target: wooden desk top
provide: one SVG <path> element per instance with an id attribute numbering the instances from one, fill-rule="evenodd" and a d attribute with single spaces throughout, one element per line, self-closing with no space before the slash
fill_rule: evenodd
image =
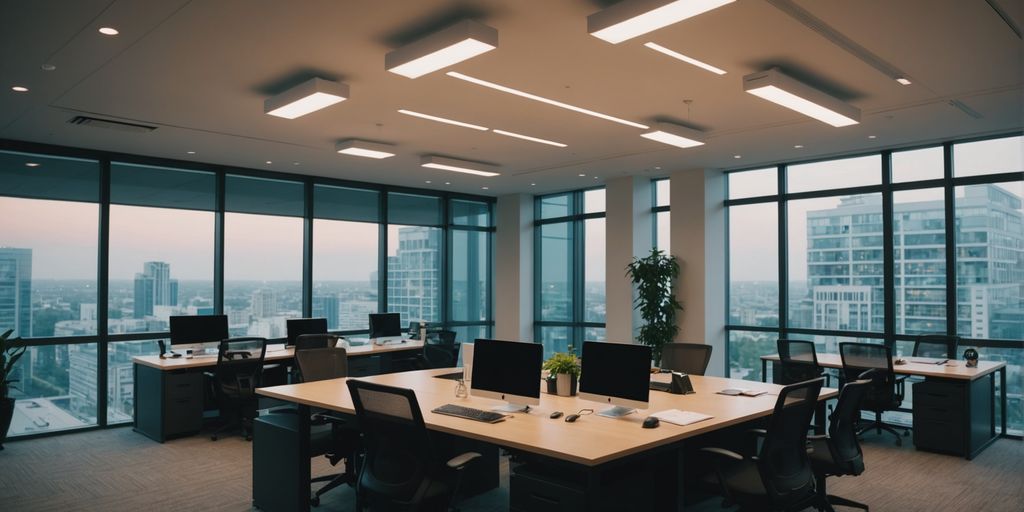
<path id="1" fill-rule="evenodd" d="M 942 360 L 938 359 L 904 356 L 907 363 L 902 365 L 893 365 L 894 373 L 902 375 L 914 375 L 918 376 L 964 380 L 974 380 L 996 371 L 1005 366 L 1005 362 L 989 361 L 980 360 L 977 368 L 968 368 L 965 361 L 959 360 L 952 360 L 943 365 L 934 364 Z M 817 354 L 819 365 L 823 367 L 841 369 L 842 365 L 841 356 L 837 354 Z M 779 361 L 779 356 L 775 354 L 761 356 L 761 359 L 771 361 Z"/>
<path id="2" fill-rule="evenodd" d="M 203 356 L 190 359 L 183 357 L 162 359 L 157 355 L 133 357 L 133 362 L 139 364 L 162 370 L 178 370 L 194 368 L 212 367 L 216 365 L 217 360 L 216 353 L 212 356 Z M 392 352 L 421 350 L 424 342 L 417 340 L 409 340 L 403 343 L 390 343 L 383 345 L 367 344 L 345 348 L 349 357 L 368 356 Z M 292 359 L 294 355 L 294 348 L 288 347 L 281 350 L 267 351 L 265 355 L 265 361 L 269 362 Z"/>
<path id="3" fill-rule="evenodd" d="M 608 418 L 593 414 L 583 416 L 574 423 L 548 417 L 554 411 L 562 411 L 566 415 L 588 408 L 599 411 L 607 407 L 575 397 L 563 397 L 542 393 L 540 406 L 532 406 L 530 413 L 516 413 L 501 423 L 491 424 L 432 413 L 432 409 L 444 404 L 452 403 L 486 410 L 504 402 L 478 397 L 458 398 L 454 396 L 455 381 L 432 376 L 449 373 L 456 369 L 442 369 L 396 373 L 364 378 L 368 381 L 415 390 L 426 424 L 430 429 L 586 465 L 593 466 L 728 426 L 769 415 L 774 407 L 780 385 L 711 377 L 690 376 L 696 394 L 677 395 L 651 390 L 650 408 L 621 418 Z M 261 395 L 350 414 L 355 413 L 344 378 L 309 383 L 261 388 L 256 391 Z M 686 427 L 663 422 L 657 429 L 642 429 L 641 422 L 650 414 L 672 408 L 704 413 L 715 417 Z M 765 389 L 769 394 L 754 397 L 718 395 L 713 392 L 730 387 Z M 821 399 L 837 396 L 835 389 L 823 389 Z M 658 380 L 668 379 L 668 375 L 657 375 Z"/>

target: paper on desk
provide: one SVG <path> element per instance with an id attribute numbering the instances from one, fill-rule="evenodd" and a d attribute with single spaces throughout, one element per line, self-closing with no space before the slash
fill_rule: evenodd
<path id="1" fill-rule="evenodd" d="M 661 421 L 683 426 L 713 418 L 713 416 L 703 414 L 689 411 L 683 411 L 676 409 L 670 409 L 652 414 L 651 416 L 658 418 Z"/>

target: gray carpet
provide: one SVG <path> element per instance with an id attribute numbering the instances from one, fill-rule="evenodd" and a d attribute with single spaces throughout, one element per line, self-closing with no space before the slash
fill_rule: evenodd
<path id="1" fill-rule="evenodd" d="M 244 511 L 250 509 L 251 483 L 251 444 L 235 436 L 213 442 L 205 437 L 193 437 L 160 444 L 133 432 L 129 427 L 32 440 L 8 442 L 0 455 L 0 511 L 133 510 L 207 510 Z M 898 511 L 902 512 L 968 510 L 1020 512 L 1024 507 L 1024 442 L 1014 440 L 1000 440 L 971 462 L 955 457 L 915 451 L 912 447 L 895 448 L 890 437 L 875 438 L 870 435 L 864 444 L 867 471 L 861 476 L 830 479 L 829 492 L 869 504 L 873 511 Z M 502 466 L 502 488 L 464 502 L 461 507 L 466 512 L 507 510 L 507 465 Z M 319 510 L 352 510 L 352 489 L 344 488 L 327 493 Z M 314 474 L 322 474 L 330 467 L 318 460 L 313 467 Z M 717 510 L 717 501 L 700 505 L 699 510 Z"/>

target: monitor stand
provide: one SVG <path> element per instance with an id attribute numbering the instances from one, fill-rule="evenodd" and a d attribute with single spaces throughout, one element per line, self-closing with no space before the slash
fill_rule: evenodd
<path id="1" fill-rule="evenodd" d="M 607 417 L 616 418 L 625 416 L 636 412 L 636 408 L 630 408 L 618 406 L 614 406 L 610 408 L 599 412 L 598 411 L 597 415 Z"/>
<path id="2" fill-rule="evenodd" d="M 514 413 L 527 412 L 531 409 L 529 405 L 510 403 L 505 404 L 507 405 L 496 406 L 491 408 L 491 410 L 497 412 Z"/>

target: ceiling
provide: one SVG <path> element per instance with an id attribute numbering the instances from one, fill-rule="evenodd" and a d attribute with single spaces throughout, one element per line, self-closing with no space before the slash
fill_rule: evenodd
<path id="1" fill-rule="evenodd" d="M 293 0 L 75 0 L 2 1 L 0 10 L 0 138 L 29 141 L 244 167 L 479 194 L 537 193 L 591 186 L 621 175 L 661 175 L 679 169 L 743 167 L 1017 130 L 1024 128 L 1024 45 L 1018 33 L 1024 21 L 1024 2 L 1000 0 L 742 0 L 615 46 L 587 34 L 586 17 L 614 2 L 591 0 L 503 0 L 458 2 L 435 0 Z M 452 66 L 450 70 L 640 123 L 671 119 L 706 131 L 707 145 L 683 150 L 641 138 L 641 130 L 491 90 L 436 72 L 414 80 L 384 71 L 384 54 L 436 28 L 469 17 L 499 30 L 499 49 Z M 742 76 L 775 66 L 859 108 L 863 115 L 859 125 L 837 129 L 742 92 Z M 263 100 L 313 76 L 342 81 L 351 86 L 351 99 L 293 121 L 263 114 Z M 419 157 L 428 153 L 497 164 L 502 176 L 488 178 L 420 168 Z M 400 115 L 402 108 L 565 143 L 558 148 Z M 398 156 L 382 161 L 335 154 L 334 143 L 351 137 L 396 144 Z M 77 114 L 157 126 L 153 133 L 127 133 L 67 124 Z M 722 68 L 728 73 L 718 76 L 643 47 L 648 40 Z M 866 61 L 866 55 L 906 74 L 914 83 L 904 87 Z M 100 26 L 116 27 L 121 34 L 110 37 L 96 32 Z M 950 105 L 957 99 L 981 117 Z M 15 84 L 30 88 L 26 94 L 10 91 Z"/>

